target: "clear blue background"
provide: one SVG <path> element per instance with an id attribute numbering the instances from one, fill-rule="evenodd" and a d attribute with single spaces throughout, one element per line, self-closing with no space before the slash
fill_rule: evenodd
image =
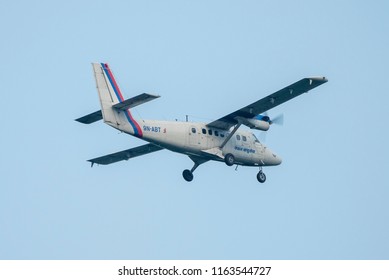
<path id="1" fill-rule="evenodd" d="M 0 259 L 389 259 L 388 125 L 389 85 L 389 1 L 137 1 L 10 1 L 1 1 L 0 15 L 1 53 L 0 255 Z M 145 92 L 160 94 L 162 98 L 134 109 L 134 116 L 170 120 L 186 118 L 206 122 L 223 116 L 304 77 L 322 75 L 329 78 L 329 83 L 270 111 L 270 115 L 285 114 L 285 126 L 271 128 L 266 137 L 266 144 L 284 159 L 280 167 L 266 168 L 267 182 L 260 185 L 256 180 L 257 168 L 229 168 L 224 164 L 212 162 L 198 167 L 193 183 L 183 181 L 182 170 L 192 166 L 191 160 L 185 156 L 165 151 L 108 166 L 89 167 L 87 159 L 137 146 L 145 142 L 120 133 L 100 122 L 88 126 L 73 120 L 100 108 L 90 62 L 109 62 L 126 98 Z"/>

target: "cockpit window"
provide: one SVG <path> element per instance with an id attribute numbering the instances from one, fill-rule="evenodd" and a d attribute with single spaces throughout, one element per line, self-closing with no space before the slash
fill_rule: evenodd
<path id="1" fill-rule="evenodd" d="M 260 143 L 260 142 L 254 134 L 252 134 L 254 138 L 254 142 L 256 143 Z"/>

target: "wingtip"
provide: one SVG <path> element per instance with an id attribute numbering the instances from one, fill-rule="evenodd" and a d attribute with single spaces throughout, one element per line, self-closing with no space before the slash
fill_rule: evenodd
<path id="1" fill-rule="evenodd" d="M 319 76 L 315 77 L 311 77 L 307 79 L 323 82 L 328 82 L 328 79 L 324 76 Z"/>
<path id="2" fill-rule="evenodd" d="M 328 79 L 324 76 L 320 78 L 325 82 L 328 82 Z"/>

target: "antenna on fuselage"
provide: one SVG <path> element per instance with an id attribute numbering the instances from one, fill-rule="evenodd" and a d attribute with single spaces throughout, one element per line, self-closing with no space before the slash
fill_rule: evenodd
<path id="1" fill-rule="evenodd" d="M 186 115 L 186 122 L 188 122 L 188 115 Z"/>

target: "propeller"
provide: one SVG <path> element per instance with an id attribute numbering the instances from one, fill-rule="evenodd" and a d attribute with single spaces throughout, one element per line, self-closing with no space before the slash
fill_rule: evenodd
<path id="1" fill-rule="evenodd" d="M 260 119 L 267 122 L 271 125 L 274 124 L 282 126 L 284 122 L 284 114 L 282 113 L 276 116 L 272 119 L 268 116 L 267 112 L 264 112 Z M 267 131 L 261 131 L 259 135 L 259 138 L 262 142 L 266 142 L 266 139 Z"/>
<path id="2" fill-rule="evenodd" d="M 266 143 L 267 133 L 265 131 L 261 131 L 258 136 L 258 137 L 260 141 L 261 142 Z"/>
<path id="3" fill-rule="evenodd" d="M 272 119 L 268 116 L 267 112 L 266 112 L 262 114 L 264 115 L 260 115 L 260 119 L 269 123 L 270 125 L 275 124 L 279 125 L 283 125 L 284 121 L 284 115 L 282 114 L 277 115 L 277 116 Z"/>
<path id="4" fill-rule="evenodd" d="M 271 124 L 269 125 L 273 124 L 280 125 L 282 126 L 284 122 L 284 115 L 282 114 L 280 114 L 278 115 L 272 119 L 271 119 L 269 123 Z"/>

